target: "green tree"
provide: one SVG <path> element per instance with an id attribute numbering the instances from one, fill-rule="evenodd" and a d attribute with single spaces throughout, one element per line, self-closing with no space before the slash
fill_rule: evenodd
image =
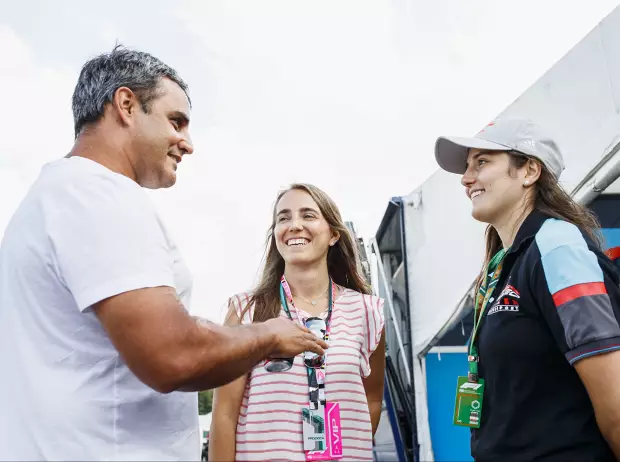
<path id="1" fill-rule="evenodd" d="M 210 413 L 212 409 L 213 390 L 207 390 L 205 391 L 199 391 L 199 415 L 204 415 Z"/>

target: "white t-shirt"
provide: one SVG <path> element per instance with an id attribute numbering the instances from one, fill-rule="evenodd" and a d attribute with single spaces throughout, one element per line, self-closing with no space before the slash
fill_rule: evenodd
<path id="1" fill-rule="evenodd" d="M 200 460 L 197 393 L 160 394 L 142 383 L 128 368 L 111 342 L 91 307 L 96 302 L 117 294 L 141 288 L 161 286 L 174 287 L 186 308 L 190 305 L 191 277 L 175 246 L 167 234 L 146 192 L 133 181 L 87 159 L 76 157 L 53 162 L 45 166 L 8 225 L 0 249 L 0 460 Z"/>

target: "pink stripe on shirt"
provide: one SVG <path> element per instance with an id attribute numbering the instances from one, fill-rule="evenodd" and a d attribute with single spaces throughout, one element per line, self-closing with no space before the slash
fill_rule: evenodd
<path id="1" fill-rule="evenodd" d="M 362 378 L 370 373 L 369 358 L 377 346 L 383 327 L 383 301 L 376 297 L 341 288 L 341 295 L 335 300 L 326 371 L 326 399 L 340 402 L 344 460 L 372 460 L 372 438 L 370 417 Z M 238 422 L 236 437 L 237 460 L 306 460 L 303 450 L 301 409 L 307 404 L 307 377 L 301 354 L 295 358 L 292 370 L 281 373 L 269 373 L 264 370 L 264 362 L 259 363 L 249 374 Z M 249 299 L 246 293 L 232 298 L 238 302 Z M 246 313 L 242 320 L 243 324 L 251 323 L 251 316 Z M 236 312 L 243 311 L 240 305 Z"/>

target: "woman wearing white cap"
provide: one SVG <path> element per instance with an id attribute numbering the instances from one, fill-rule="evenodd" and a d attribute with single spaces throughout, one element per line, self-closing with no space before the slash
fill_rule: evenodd
<path id="1" fill-rule="evenodd" d="M 442 137 L 437 140 L 435 154 L 439 165 L 446 171 L 463 175 L 461 181 L 472 204 L 472 217 L 487 224 L 485 261 L 476 285 L 475 322 L 469 345 L 468 368 L 457 381 L 454 423 L 472 428 L 471 449 L 475 461 L 610 461 L 620 457 L 620 275 L 601 250 L 597 220 L 586 208 L 574 202 L 557 182 L 565 166 L 558 145 L 538 126 L 526 118 L 504 118 L 490 124 L 473 138 Z"/>

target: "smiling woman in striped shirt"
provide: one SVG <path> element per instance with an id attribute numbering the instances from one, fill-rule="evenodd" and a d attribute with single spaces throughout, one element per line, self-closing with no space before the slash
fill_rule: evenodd
<path id="1" fill-rule="evenodd" d="M 259 284 L 252 292 L 231 296 L 226 324 L 244 324 L 260 322 L 279 316 L 304 324 L 328 340 L 329 349 L 324 359 L 307 355 L 261 362 L 247 375 L 215 391 L 209 460 L 356 460 L 372 460 L 372 439 L 380 418 L 382 400 L 385 357 L 383 300 L 372 295 L 360 272 L 355 245 L 334 202 L 321 190 L 311 185 L 295 184 L 278 196 L 268 239 L 265 264 Z"/>

